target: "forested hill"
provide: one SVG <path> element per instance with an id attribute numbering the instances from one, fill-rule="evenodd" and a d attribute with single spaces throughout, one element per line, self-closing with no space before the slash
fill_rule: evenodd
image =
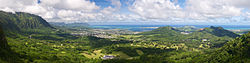
<path id="1" fill-rule="evenodd" d="M 195 35 L 198 36 L 196 35 L 202 36 L 207 34 L 212 35 L 219 37 L 223 37 L 227 36 L 233 38 L 235 38 L 239 36 L 239 35 L 236 34 L 221 27 L 217 27 L 211 26 L 212 27 L 203 28 L 199 30 L 195 30 L 195 31 L 187 35 L 185 35 L 181 34 L 182 31 L 177 29 L 170 26 L 165 26 L 167 27 L 161 27 L 151 31 L 140 33 L 140 35 L 151 35 L 164 36 L 169 37 L 178 35 L 181 36 L 179 35 L 184 36 L 191 36 Z"/>
<path id="2" fill-rule="evenodd" d="M 239 36 L 239 35 L 236 34 L 221 27 L 216 27 L 212 26 L 208 28 L 201 29 L 200 32 L 210 33 L 219 37 L 227 36 L 230 37 L 235 38 Z"/>
<path id="3" fill-rule="evenodd" d="M 146 32 L 140 33 L 142 35 L 146 35 L 159 34 L 169 34 L 173 35 L 176 34 L 180 34 L 180 33 L 176 31 L 179 31 L 170 26 L 165 26 L 167 27 L 160 27 L 154 30 Z"/>
<path id="4" fill-rule="evenodd" d="M 0 49 L 2 53 L 3 49 L 6 50 L 10 49 L 9 48 L 8 44 L 5 38 L 5 36 L 3 32 L 1 25 L 0 28 Z"/>
<path id="5" fill-rule="evenodd" d="M 13 61 L 11 58 L 15 56 L 15 54 L 11 55 L 12 53 L 12 51 L 11 51 L 6 39 L 2 28 L 0 25 L 0 61 L 1 63 L 4 62 L 10 62 L 12 60 Z"/>
<path id="6" fill-rule="evenodd" d="M 2 25 L 5 32 L 6 31 L 13 31 L 11 32 L 15 31 L 16 32 L 21 30 L 32 29 L 41 29 L 43 28 L 48 29 L 52 29 L 53 27 L 45 20 L 39 16 L 32 14 L 21 12 L 12 13 L 1 11 L 0 12 L 0 25 Z"/>
<path id="7" fill-rule="evenodd" d="M 246 63 L 250 62 L 250 54 L 249 56 L 250 49 L 250 33 L 249 33 L 242 35 L 242 36 L 231 41 L 226 43 L 225 45 L 216 51 L 209 54 L 205 55 L 205 57 L 201 56 L 203 57 L 199 57 L 195 59 L 201 62 L 215 63 L 219 62 L 220 63 Z"/>
<path id="8" fill-rule="evenodd" d="M 9 49 L 9 47 L 6 40 L 2 29 L 0 25 L 0 55 L 1 53 L 0 58 L 0 62 L 4 61 L 1 59 L 6 58 L 4 57 L 6 53 L 9 53 L 7 52 Z"/>

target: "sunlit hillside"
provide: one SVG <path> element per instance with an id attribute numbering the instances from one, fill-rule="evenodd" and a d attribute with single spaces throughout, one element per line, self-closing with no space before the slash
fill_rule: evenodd
<path id="1" fill-rule="evenodd" d="M 248 0 L 170 0 L 0 0 L 0 63 L 249 63 L 250 61 L 250 15 L 249 6 Z"/>

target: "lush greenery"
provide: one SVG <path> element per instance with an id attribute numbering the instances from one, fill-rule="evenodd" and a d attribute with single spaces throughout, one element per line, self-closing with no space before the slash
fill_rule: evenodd
<path id="1" fill-rule="evenodd" d="M 230 31 L 226 30 L 221 27 L 210 27 L 202 29 L 184 28 L 174 28 L 169 26 L 165 27 L 161 27 L 152 31 L 144 32 L 138 34 L 118 35 L 110 35 L 117 38 L 100 38 L 93 36 L 76 36 L 69 34 L 73 32 L 84 31 L 86 30 L 75 30 L 78 29 L 85 29 L 82 27 L 78 28 L 77 26 L 69 27 L 62 26 L 57 26 L 53 27 L 40 17 L 38 16 L 26 13 L 18 12 L 14 14 L 12 13 L 0 12 L 0 25 L 5 27 L 2 28 L 4 29 L 0 29 L 0 55 L 1 53 L 0 60 L 1 63 L 48 63 L 207 63 L 205 62 L 212 63 L 246 63 L 250 61 L 249 55 L 250 49 L 250 33 L 240 36 Z M 112 55 L 116 58 L 106 60 L 100 59 L 105 55 Z M 188 32 L 188 34 L 184 34 L 181 32 Z"/>
<path id="2" fill-rule="evenodd" d="M 47 29 L 45 30 L 50 30 L 54 28 L 47 22 L 42 18 L 39 16 L 27 13 L 19 12 L 13 13 L 9 13 L 1 11 L 0 12 L 0 25 L 2 25 L 5 32 L 9 32 L 5 34 L 9 35 L 7 36 L 11 36 L 15 35 L 15 33 L 28 33 L 30 32 L 29 31 L 36 32 L 40 31 L 39 32 L 44 30 Z M 33 30 L 35 29 L 44 29 L 42 30 Z M 30 30 L 28 31 L 26 30 Z"/>
<path id="3" fill-rule="evenodd" d="M 249 56 L 250 48 L 250 33 L 249 33 L 242 35 L 242 36 L 235 39 L 229 42 L 222 47 L 217 50 L 204 55 L 198 58 L 196 58 L 197 61 L 201 62 L 205 62 L 216 63 L 214 62 L 226 63 L 230 62 L 231 63 L 245 63 L 250 62 L 250 54 Z"/>

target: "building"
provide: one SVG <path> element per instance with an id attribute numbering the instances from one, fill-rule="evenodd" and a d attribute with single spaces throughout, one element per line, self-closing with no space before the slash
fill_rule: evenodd
<path id="1" fill-rule="evenodd" d="M 209 40 L 207 39 L 202 39 L 202 42 L 207 42 Z"/>
<path id="2" fill-rule="evenodd" d="M 105 55 L 102 57 L 100 58 L 104 60 L 110 59 L 114 59 L 116 57 L 112 55 Z"/>
<path id="3" fill-rule="evenodd" d="M 181 34 L 190 34 L 192 32 L 181 32 Z"/>

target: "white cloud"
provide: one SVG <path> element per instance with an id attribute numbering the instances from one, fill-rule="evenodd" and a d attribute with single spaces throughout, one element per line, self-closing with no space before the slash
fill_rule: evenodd
<path id="1" fill-rule="evenodd" d="M 26 12 L 39 15 L 49 21 L 62 21 L 62 22 L 81 21 L 87 22 L 94 21 L 98 22 L 117 21 L 126 21 L 143 22 L 147 21 L 158 22 L 204 22 L 232 22 L 229 20 L 240 22 L 238 19 L 232 17 L 238 16 L 242 16 L 249 19 L 250 15 L 249 11 L 242 11 L 248 9 L 250 9 L 250 3 L 249 5 L 250 0 L 195 0 L 186 0 L 185 5 L 186 6 L 182 7 L 178 4 L 178 0 L 171 1 L 169 0 L 129 0 L 125 4 L 129 6 L 128 10 L 133 13 L 128 14 L 120 12 L 123 3 L 118 0 L 105 0 L 111 2 L 110 6 L 108 6 L 105 8 L 96 5 L 96 3 L 88 0 L 41 0 L 40 4 L 37 3 L 37 0 L 0 0 L 0 10 L 11 12 L 17 11 L 20 12 Z M 133 2 L 134 3 L 129 3 L 129 2 Z"/>
<path id="2" fill-rule="evenodd" d="M 250 12 L 245 12 L 244 16 L 248 17 L 249 19 L 250 17 Z"/>
<path id="3" fill-rule="evenodd" d="M 120 8 L 121 6 L 121 5 L 120 1 L 116 0 L 110 0 L 112 6 L 114 6 L 114 8 L 113 8 L 110 6 L 103 9 L 102 9 L 93 2 L 91 2 L 88 0 L 41 0 L 41 2 L 39 5 L 36 0 L 17 0 L 19 1 L 11 0 L 0 0 L 0 4 L 3 4 L 1 5 L 0 6 L 0 10 L 11 12 L 17 11 L 18 12 L 26 12 L 39 15 L 46 19 L 47 21 L 64 22 L 71 22 L 80 21 L 84 22 L 97 21 L 101 22 L 110 21 L 116 21 L 125 20 L 128 18 L 127 15 L 120 14 L 118 13 Z M 117 13 L 113 13 L 116 12 L 118 12 Z"/>
<path id="4" fill-rule="evenodd" d="M 236 3 L 232 4 L 232 0 L 186 0 L 186 6 L 184 7 L 180 7 L 176 2 L 178 1 L 176 0 L 172 2 L 169 0 L 136 0 L 134 4 L 129 8 L 130 10 L 131 11 L 149 19 L 165 19 L 172 18 L 193 19 L 204 20 L 214 18 L 223 18 L 235 16 L 240 16 L 242 13 L 243 8 L 236 7 Z M 237 4 L 241 3 L 242 2 L 238 2 Z"/>
<path id="5" fill-rule="evenodd" d="M 184 17 L 184 14 L 181 7 L 180 6 L 175 4 L 169 0 L 136 0 L 130 8 L 129 6 L 129 10 L 142 16 L 150 19 L 164 19 L 172 17 Z"/>
<path id="6" fill-rule="evenodd" d="M 48 12 L 46 11 L 48 10 L 43 7 L 37 4 L 34 5 L 26 6 L 20 11 L 27 12 L 34 14 L 40 14 Z"/>
<path id="7" fill-rule="evenodd" d="M 94 4 L 96 3 L 85 0 L 42 0 L 41 3 L 41 5 L 45 6 L 49 6 L 50 8 L 50 6 L 54 8 L 68 10 L 76 10 L 80 11 L 91 12 L 91 11 L 99 9 L 99 7 Z"/>
<path id="8" fill-rule="evenodd" d="M 237 7 L 246 8 L 250 9 L 250 3 L 249 5 L 250 0 L 236 0 L 238 1 L 232 0 L 224 0 L 227 1 L 231 4 Z"/>
<path id="9" fill-rule="evenodd" d="M 1 8 L 0 9 L 0 10 L 4 11 L 9 12 L 15 13 L 16 12 L 12 9 L 8 7 L 3 7 Z"/>
<path id="10" fill-rule="evenodd" d="M 99 9 L 99 6 L 95 5 L 95 3 L 87 0 L 41 0 L 41 3 L 39 4 L 38 5 L 37 0 L 0 0 L 0 10 L 11 12 L 17 11 L 18 12 L 26 12 L 39 15 L 40 16 L 41 16 L 47 20 L 67 21 L 82 21 L 79 19 L 83 18 L 80 16 L 83 14 L 90 13 L 94 12 Z"/>
<path id="11" fill-rule="evenodd" d="M 23 7 L 28 5 L 32 5 L 37 1 L 35 0 L 0 0 L 1 6 L 0 4 L 0 8 L 7 7 L 14 8 Z M 27 3 L 27 1 L 28 1 L 28 2 Z"/>
<path id="12" fill-rule="evenodd" d="M 115 8 L 120 9 L 120 8 L 122 4 L 121 4 L 120 0 L 110 0 L 112 5 L 116 6 L 115 7 Z"/>
<path id="13" fill-rule="evenodd" d="M 240 16 L 241 14 L 241 12 L 242 8 L 238 8 L 232 5 L 226 0 L 187 0 L 186 4 L 187 4 L 185 8 L 187 14 L 189 15 L 186 15 L 194 19 L 199 18 L 220 18 L 225 17 Z"/>
<path id="14" fill-rule="evenodd" d="M 58 10 L 57 17 L 58 17 L 62 19 L 63 20 L 68 21 L 73 20 L 77 20 L 77 18 L 73 18 L 79 16 L 78 13 L 79 12 L 75 12 L 70 10 L 60 10 L 59 12 Z"/>
<path id="15" fill-rule="evenodd" d="M 109 6 L 110 7 L 104 8 L 104 9 L 99 12 L 101 12 L 105 14 L 111 14 L 116 11 L 117 11 L 117 10 Z"/>

